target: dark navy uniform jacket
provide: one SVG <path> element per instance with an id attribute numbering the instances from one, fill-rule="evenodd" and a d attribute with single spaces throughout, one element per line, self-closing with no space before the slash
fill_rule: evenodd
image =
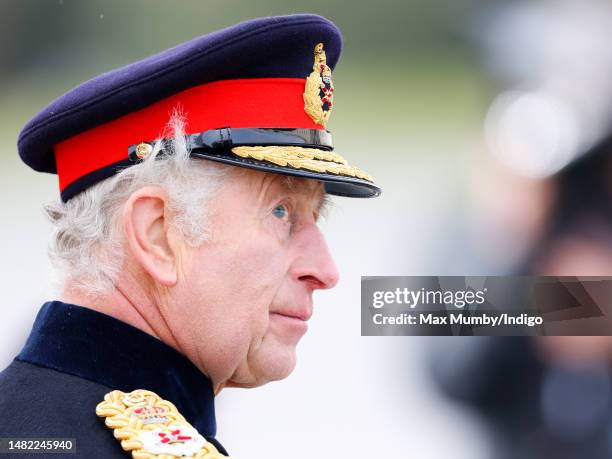
<path id="1" fill-rule="evenodd" d="M 105 394 L 113 390 L 128 392 L 137 389 L 151 390 L 164 399 L 172 402 L 189 423 L 224 454 L 226 450 L 215 440 L 216 426 L 213 389 L 210 380 L 184 356 L 159 340 L 125 323 L 104 314 L 79 306 L 53 301 L 44 304 L 37 317 L 24 349 L 0 375 L 0 438 L 76 438 L 76 454 L 56 455 L 51 457 L 128 458 L 132 455 L 122 449 L 119 441 L 113 437 L 113 433 L 95 413 L 96 405 L 103 400 Z M 32 454 L 32 458 L 40 458 L 41 454 Z M 21 458 L 30 457 L 26 454 L 15 456 Z"/>

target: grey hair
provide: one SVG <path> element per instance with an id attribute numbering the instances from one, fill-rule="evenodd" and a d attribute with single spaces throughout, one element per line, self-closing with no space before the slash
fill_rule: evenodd
<path id="1" fill-rule="evenodd" d="M 87 295 L 94 296 L 110 292 L 114 287 L 123 264 L 123 234 L 119 226 L 119 218 L 124 204 L 132 193 L 145 186 L 159 186 L 167 192 L 170 221 L 181 233 L 189 245 L 198 246 L 210 238 L 207 221 L 209 216 L 207 204 L 231 168 L 218 163 L 191 158 L 184 137 L 184 121 L 180 115 L 174 114 L 168 126 L 172 138 L 162 153 L 162 142 L 156 142 L 150 155 L 140 163 L 124 169 L 115 175 L 85 190 L 64 203 L 59 199 L 45 205 L 44 209 L 54 228 L 49 250 L 50 259 L 57 272 L 60 283 Z"/>

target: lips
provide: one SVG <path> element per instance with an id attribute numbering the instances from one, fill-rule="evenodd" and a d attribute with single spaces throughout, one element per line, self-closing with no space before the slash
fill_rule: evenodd
<path id="1" fill-rule="evenodd" d="M 270 312 L 271 313 L 286 317 L 300 320 L 305 322 L 309 320 L 312 315 L 312 308 L 308 307 L 303 308 L 295 309 L 284 309 Z"/>

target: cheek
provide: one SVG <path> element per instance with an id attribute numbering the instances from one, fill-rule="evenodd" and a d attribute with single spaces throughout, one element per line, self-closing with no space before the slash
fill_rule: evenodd
<path id="1" fill-rule="evenodd" d="M 285 254 L 276 241 L 249 238 L 233 244 L 223 243 L 213 244 L 198 250 L 186 276 L 187 295 L 191 298 L 192 307 L 206 309 L 205 319 L 216 324 L 217 331 L 222 329 L 224 335 L 235 342 L 252 340 L 264 334 L 268 326 L 268 311 L 288 272 L 288 265 Z"/>
<path id="2" fill-rule="evenodd" d="M 246 299 L 250 302 L 259 302 L 271 297 L 280 286 L 288 270 L 288 265 L 285 260 L 282 251 L 274 244 L 266 244 L 260 241 L 255 241 L 244 243 L 234 247 L 223 248 L 213 255 L 216 261 L 209 271 L 210 278 L 215 280 L 220 289 L 227 295 Z"/>

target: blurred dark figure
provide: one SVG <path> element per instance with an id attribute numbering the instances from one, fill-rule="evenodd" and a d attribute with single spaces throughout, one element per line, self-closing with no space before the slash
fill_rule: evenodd
<path id="1" fill-rule="evenodd" d="M 453 337 L 433 359 L 433 374 L 443 391 L 452 398 L 464 403 L 479 414 L 490 431 L 493 441 L 494 458 L 548 459 L 609 458 L 612 454 L 612 337 L 469 337 L 463 338 Z M 535 249 L 514 273 L 519 275 L 588 276 L 612 276 L 612 141 L 607 141 L 553 177 L 554 203 Z"/>
<path id="2" fill-rule="evenodd" d="M 475 166 L 473 225 L 475 252 L 484 255 L 487 272 L 526 275 L 579 276 L 612 276 L 612 78 L 612 50 L 610 43 L 612 24 L 612 4 L 595 0 L 501 0 L 480 3 L 468 33 L 474 38 L 484 64 L 498 89 L 484 121 L 485 154 Z M 445 393 L 478 413 L 492 437 L 494 459 L 595 459 L 612 457 L 612 337 L 544 337 L 540 338 L 452 337 L 432 359 L 433 375 Z M 612 292 L 608 292 L 608 302 L 612 304 Z"/>

